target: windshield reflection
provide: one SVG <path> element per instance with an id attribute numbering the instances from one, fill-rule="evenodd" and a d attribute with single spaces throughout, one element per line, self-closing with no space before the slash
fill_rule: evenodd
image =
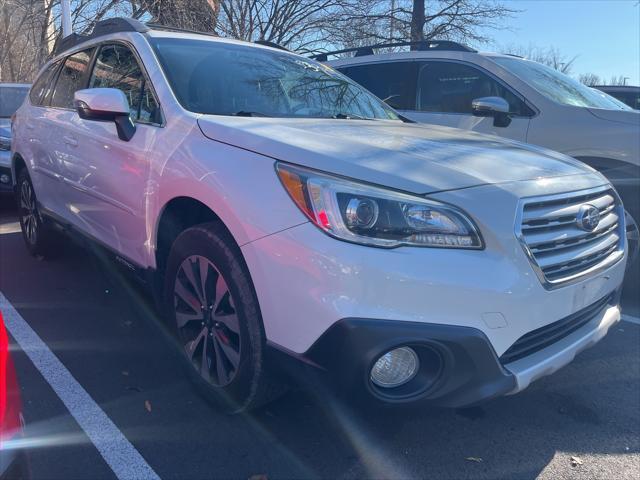
<path id="1" fill-rule="evenodd" d="M 288 53 L 273 50 L 223 42 L 169 38 L 159 38 L 152 41 L 164 70 L 179 101 L 188 110 L 199 113 L 222 115 L 293 117 L 375 119 L 387 119 L 398 120 L 398 116 L 380 100 L 358 85 L 332 69 L 314 61 Z"/>

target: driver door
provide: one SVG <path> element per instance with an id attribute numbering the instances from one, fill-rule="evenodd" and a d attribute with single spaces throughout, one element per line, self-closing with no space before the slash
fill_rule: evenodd
<path id="1" fill-rule="evenodd" d="M 519 97 L 493 77 L 477 68 L 463 63 L 439 60 L 421 63 L 418 70 L 417 93 L 417 107 L 415 111 L 404 113 L 410 118 L 422 123 L 429 123 L 464 129 L 508 138 L 526 143 L 530 118 L 535 113 Z M 494 117 L 481 117 L 473 115 L 472 106 L 473 100 L 484 97 L 502 97 L 509 103 L 511 120 L 508 126 L 499 126 L 499 122 L 494 122 Z"/>

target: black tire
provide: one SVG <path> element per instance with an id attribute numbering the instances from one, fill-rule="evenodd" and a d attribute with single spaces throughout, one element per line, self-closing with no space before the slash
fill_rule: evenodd
<path id="1" fill-rule="evenodd" d="M 203 395 L 229 413 L 238 413 L 254 409 L 275 398 L 283 389 L 265 370 L 265 336 L 258 301 L 247 269 L 239 249 L 231 237 L 218 223 L 206 223 L 189 228 L 178 236 L 170 251 L 165 272 L 164 303 L 166 318 L 184 356 L 186 370 Z"/>
<path id="2" fill-rule="evenodd" d="M 43 218 L 39 209 L 35 191 L 29 175 L 27 169 L 23 168 L 18 174 L 15 195 L 17 207 L 23 238 L 29 253 L 34 256 L 40 256 L 47 257 L 51 255 L 55 245 L 55 233 L 47 220 Z"/>

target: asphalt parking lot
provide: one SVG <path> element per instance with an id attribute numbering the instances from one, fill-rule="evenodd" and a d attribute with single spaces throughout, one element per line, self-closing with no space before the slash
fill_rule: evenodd
<path id="1" fill-rule="evenodd" d="M 631 479 L 640 476 L 640 326 L 637 276 L 625 286 L 623 305 L 629 320 L 618 323 L 604 340 L 551 377 L 539 381 L 523 393 L 467 410 L 422 409 L 359 412 L 330 399 L 318 400 L 296 389 L 267 407 L 249 415 L 230 417 L 218 412 L 200 397 L 183 374 L 176 352 L 158 325 L 148 298 L 113 265 L 74 243 L 64 241 L 58 259 L 43 261 L 27 255 L 8 197 L 0 197 L 0 291 L 31 327 L 123 437 L 107 439 L 99 450 L 77 419 L 89 411 L 82 404 L 68 408 L 25 353 L 15 343 L 11 346 L 21 386 L 33 477 L 57 479 L 117 478 L 112 461 L 123 443 L 133 446 L 141 461 L 161 478 L 312 478 L 382 478 L 565 479 L 576 478 Z M 135 466 L 119 465 L 120 479 L 135 472 Z"/>

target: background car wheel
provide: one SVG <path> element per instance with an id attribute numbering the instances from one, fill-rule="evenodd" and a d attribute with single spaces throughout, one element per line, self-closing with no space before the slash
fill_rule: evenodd
<path id="1" fill-rule="evenodd" d="M 22 169 L 18 175 L 16 190 L 16 200 L 21 228 L 24 240 L 28 250 L 33 256 L 49 256 L 52 250 L 55 234 L 46 221 L 40 214 L 34 188 L 28 173 L 26 169 Z"/>
<path id="2" fill-rule="evenodd" d="M 640 249 L 640 235 L 638 226 L 635 220 L 629 213 L 625 211 L 626 234 L 627 238 L 628 246 L 628 269 L 635 265 L 635 261 L 636 261 L 638 257 L 638 253 Z"/>
<path id="3" fill-rule="evenodd" d="M 265 336 L 258 304 L 249 274 L 237 246 L 226 232 L 217 223 L 207 223 L 187 229 L 178 236 L 170 251 L 165 274 L 165 308 L 170 326 L 183 352 L 189 374 L 206 397 L 214 401 L 230 413 L 237 413 L 255 408 L 274 398 L 283 389 L 264 369 Z"/>

